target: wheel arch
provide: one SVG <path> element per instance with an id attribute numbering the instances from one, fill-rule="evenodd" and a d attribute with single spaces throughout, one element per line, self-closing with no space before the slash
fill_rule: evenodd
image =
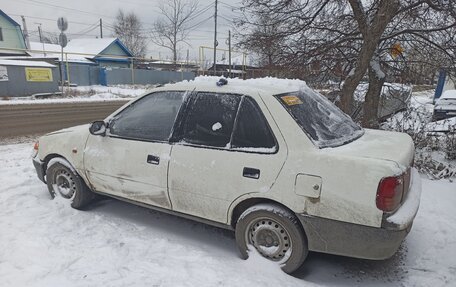
<path id="1" fill-rule="evenodd" d="M 74 169 L 74 165 L 69 162 L 68 159 L 61 155 L 56 153 L 53 153 L 46 155 L 43 160 L 44 165 L 44 169 L 45 175 L 47 170 L 49 161 L 54 158 L 58 158 L 58 157 L 62 158 L 71 164 L 72 165 Z"/>
<path id="2" fill-rule="evenodd" d="M 229 216 L 229 220 L 231 220 L 227 223 L 232 226 L 235 229 L 237 221 L 242 213 L 249 208 L 257 204 L 264 203 L 274 204 L 279 206 L 290 212 L 296 216 L 294 211 L 293 211 L 289 208 L 283 204 L 275 200 L 269 198 L 259 197 L 251 197 L 243 200 L 237 203 L 236 204 L 231 210 L 231 212 Z M 305 236 L 306 236 L 306 234 L 301 222 L 298 220 L 300 226 Z"/>

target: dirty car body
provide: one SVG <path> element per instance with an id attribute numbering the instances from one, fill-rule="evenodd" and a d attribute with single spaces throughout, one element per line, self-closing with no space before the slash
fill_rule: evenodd
<path id="1" fill-rule="evenodd" d="M 421 187 L 419 176 L 413 166 L 414 145 L 410 137 L 405 134 L 376 130 L 362 129 L 325 98 L 298 81 L 275 80 L 269 85 L 257 80 L 229 80 L 227 85 L 217 86 L 213 77 L 203 80 L 173 84 L 158 88 L 120 108 L 102 122 L 96 124 L 79 126 L 48 134 L 39 139 L 39 150 L 33 160 L 40 178 L 46 182 L 49 161 L 56 156 L 65 161 L 93 192 L 183 216 L 215 225 L 237 230 L 240 221 L 249 218 L 246 211 L 259 204 L 281 209 L 295 224 L 303 242 L 293 242 L 293 252 L 302 245 L 307 250 L 368 259 L 384 259 L 393 255 L 410 230 L 419 206 Z M 272 240 L 271 246 L 284 246 L 284 253 L 277 256 L 289 258 L 289 242 L 283 244 L 279 229 L 268 229 L 266 222 L 263 233 L 248 225 L 252 235 Z M 274 260 L 274 256 L 253 244 L 264 256 Z M 286 272 L 296 269 L 298 262 Z"/>

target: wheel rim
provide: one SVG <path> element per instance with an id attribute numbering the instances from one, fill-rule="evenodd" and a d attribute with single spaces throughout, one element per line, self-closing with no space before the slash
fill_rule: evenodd
<path id="1" fill-rule="evenodd" d="M 286 229 L 277 221 L 271 218 L 263 217 L 255 220 L 249 225 L 246 231 L 246 242 L 254 246 L 257 251 L 264 257 L 274 261 L 286 261 L 289 257 L 292 251 L 292 243 L 289 235 Z"/>
<path id="2" fill-rule="evenodd" d="M 75 195 L 76 191 L 76 184 L 71 173 L 67 171 L 62 169 L 57 172 L 55 177 L 54 184 L 54 188 L 55 192 L 58 192 L 61 196 L 65 198 L 70 199 Z"/>

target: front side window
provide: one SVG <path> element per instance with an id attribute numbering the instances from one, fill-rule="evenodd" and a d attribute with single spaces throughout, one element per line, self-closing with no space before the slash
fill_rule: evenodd
<path id="1" fill-rule="evenodd" d="M 111 120 L 109 124 L 109 129 L 110 135 L 131 139 L 154 141 L 167 141 L 171 135 L 172 129 L 186 92 L 180 91 L 167 91 L 165 92 L 158 92 L 148 95 L 133 103 L 128 107 L 122 111 Z"/>
<path id="2" fill-rule="evenodd" d="M 307 88 L 300 91 L 277 95 L 275 96 L 291 115 L 318 148 L 333 147 L 339 146 L 352 141 L 358 138 L 364 134 L 363 129 L 354 122 L 349 116 L 344 113 L 326 98 L 311 89 Z"/>
<path id="3" fill-rule="evenodd" d="M 257 151 L 272 152 L 276 150 L 276 145 L 274 137 L 265 118 L 260 109 L 252 99 L 248 97 L 244 97 L 241 104 L 237 118 L 232 140 L 231 145 L 233 149 Z"/>
<path id="4" fill-rule="evenodd" d="M 199 93 L 193 99 L 184 123 L 183 132 L 183 141 L 189 143 L 200 145 L 216 147 L 228 147 L 230 142 L 233 127 L 241 96 L 229 94 Z"/>

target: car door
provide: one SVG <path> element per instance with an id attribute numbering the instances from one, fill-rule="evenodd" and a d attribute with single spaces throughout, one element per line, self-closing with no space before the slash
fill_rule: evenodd
<path id="1" fill-rule="evenodd" d="M 177 143 L 172 147 L 169 171 L 169 191 L 171 200 L 173 204 L 173 210 L 218 222 L 226 223 L 229 205 L 242 194 L 264 192 L 269 191 L 286 159 L 286 147 L 281 137 L 278 141 L 260 107 L 252 98 L 240 95 L 208 93 L 199 93 L 192 96 L 187 112 L 177 133 Z"/>
<path id="2" fill-rule="evenodd" d="M 155 92 L 136 101 L 116 115 L 109 122 L 107 136 L 89 136 L 84 153 L 84 165 L 87 177 L 93 188 L 97 191 L 160 207 L 170 208 L 170 204 L 167 187 L 167 174 L 171 148 L 169 141 L 176 118 L 186 93 L 182 92 Z"/>

